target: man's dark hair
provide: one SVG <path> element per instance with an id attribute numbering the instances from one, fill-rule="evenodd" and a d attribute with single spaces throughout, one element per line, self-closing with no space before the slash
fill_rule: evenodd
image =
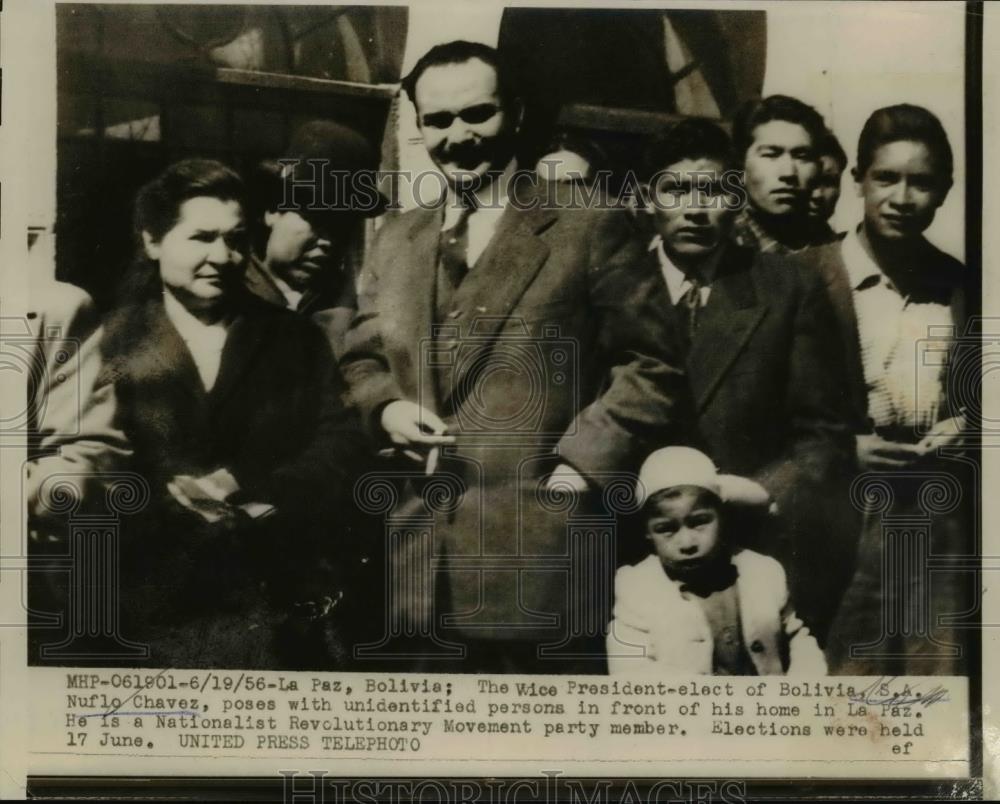
<path id="1" fill-rule="evenodd" d="M 846 169 L 848 160 L 845 152 L 838 139 L 832 131 L 827 130 L 817 146 L 816 153 L 817 157 L 829 156 L 837 162 L 839 172 L 842 173 Z"/>
<path id="2" fill-rule="evenodd" d="M 733 124 L 733 139 L 740 162 L 744 161 L 748 150 L 754 142 L 754 130 L 763 124 L 774 121 L 782 121 L 799 125 L 809 134 L 813 147 L 818 147 L 826 131 L 826 126 L 822 117 L 814 108 L 795 98 L 784 95 L 772 95 L 765 98 L 750 101 L 742 106 L 735 116 Z"/>
<path id="3" fill-rule="evenodd" d="M 900 104 L 882 108 L 872 113 L 864 125 L 859 138 L 857 156 L 857 178 L 863 177 L 872 163 L 877 149 L 886 144 L 903 140 L 909 140 L 923 143 L 930 151 L 934 160 L 936 170 L 945 182 L 950 185 L 953 171 L 953 153 L 946 133 L 939 119 L 926 108 L 909 104 Z"/>
<path id="4" fill-rule="evenodd" d="M 214 160 L 194 158 L 173 163 L 140 189 L 136 197 L 134 215 L 134 228 L 138 238 L 144 230 L 157 242 L 172 229 L 179 219 L 181 205 L 187 200 L 197 197 L 211 197 L 226 201 L 236 200 L 244 207 L 244 183 L 237 173 L 222 163 Z"/>
<path id="5" fill-rule="evenodd" d="M 477 59 L 491 66 L 496 73 L 498 90 L 502 105 L 507 109 L 518 96 L 512 84 L 511 73 L 496 49 L 482 43 L 456 40 L 434 46 L 420 58 L 409 73 L 401 80 L 401 87 L 416 106 L 415 88 L 419 79 L 427 69 L 431 67 L 464 63 L 471 60 Z"/>
<path id="6" fill-rule="evenodd" d="M 736 167 L 737 160 L 730 137 L 716 122 L 701 118 L 689 118 L 677 122 L 664 133 L 652 140 L 645 150 L 643 161 L 645 173 L 648 178 L 671 165 L 686 159 L 711 159 L 719 161 L 725 171 Z"/>

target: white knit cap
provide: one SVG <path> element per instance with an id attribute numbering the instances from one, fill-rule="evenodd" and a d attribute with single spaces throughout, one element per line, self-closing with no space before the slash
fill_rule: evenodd
<path id="1" fill-rule="evenodd" d="M 736 475 L 719 474 L 714 464 L 708 456 L 698 450 L 689 447 L 673 446 L 654 451 L 644 462 L 640 470 L 636 491 L 637 499 L 641 505 L 651 496 L 660 491 L 677 486 L 692 486 L 704 489 L 716 495 L 725 502 L 749 505 L 767 505 L 770 501 L 770 496 L 766 489 L 754 480 Z"/>

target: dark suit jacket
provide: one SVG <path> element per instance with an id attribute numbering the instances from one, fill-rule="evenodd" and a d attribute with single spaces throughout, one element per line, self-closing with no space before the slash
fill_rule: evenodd
<path id="1" fill-rule="evenodd" d="M 337 554 L 343 535 L 343 510 L 351 492 L 351 474 L 367 447 L 355 419 L 340 397 L 345 389 L 323 333 L 309 321 L 238 290 L 218 376 L 212 391 L 206 392 L 187 347 L 167 317 L 155 275 L 131 288 L 131 296 L 108 315 L 102 347 L 106 361 L 102 382 L 115 384 L 118 403 L 116 422 L 133 447 L 132 468 L 148 480 L 152 499 L 139 520 L 123 528 L 123 580 L 128 608 L 139 629 L 163 620 L 183 620 L 190 615 L 243 606 L 241 598 L 275 567 L 287 568 L 325 544 L 327 553 Z M 202 475 L 221 467 L 229 469 L 241 486 L 240 498 L 275 505 L 276 516 L 233 531 L 205 525 L 173 502 L 165 485 L 176 474 Z M 307 588 L 311 580 L 308 571 L 298 579 Z"/>
<path id="2" fill-rule="evenodd" d="M 807 268 L 811 268 L 821 276 L 835 312 L 838 336 L 844 353 L 847 376 L 847 390 L 855 432 L 868 433 L 873 430 L 868 413 L 868 391 L 862 364 L 852 289 L 843 257 L 843 239 L 833 243 L 808 250 L 797 256 Z M 924 299 L 950 305 L 957 335 L 963 335 L 966 311 L 962 284 L 964 268 L 960 262 L 925 241 L 925 259 L 915 266 L 911 278 L 914 287 L 908 289 L 915 299 Z M 942 419 L 959 413 L 946 402 L 942 407 Z M 946 376 L 944 384 L 947 397 L 949 383 Z"/>
<path id="3" fill-rule="evenodd" d="M 668 439 L 683 381 L 671 349 L 675 336 L 661 306 L 653 299 L 656 277 L 644 270 L 631 226 L 623 213 L 594 210 L 523 208 L 508 205 L 487 248 L 454 293 L 441 330 L 434 338 L 437 259 L 442 210 L 417 209 L 383 225 L 362 273 L 358 313 L 348 337 L 342 367 L 364 419 L 374 425 L 383 405 L 394 399 L 414 400 L 443 417 L 459 441 L 442 452 L 441 478 L 464 490 L 454 510 L 438 510 L 434 523 L 437 593 L 444 612 L 463 613 L 453 624 L 470 636 L 506 638 L 560 636 L 566 625 L 567 567 L 557 562 L 568 554 L 568 511 L 546 503 L 540 488 L 556 463 L 564 460 L 601 487 L 615 472 L 634 471 L 648 450 Z M 426 511 L 418 477 L 408 483 L 394 514 L 406 516 Z M 430 615 L 426 595 L 392 603 L 420 620 Z"/>
<path id="4" fill-rule="evenodd" d="M 700 436 L 721 471 L 752 476 L 762 482 L 778 499 L 788 496 L 802 479 L 821 483 L 835 471 L 843 471 L 852 451 L 841 357 L 832 310 L 819 279 L 781 256 L 762 255 L 730 243 L 721 259 L 685 365 L 698 417 Z M 674 312 L 664 282 L 659 289 L 664 304 Z M 659 270 L 655 250 L 648 259 Z"/>

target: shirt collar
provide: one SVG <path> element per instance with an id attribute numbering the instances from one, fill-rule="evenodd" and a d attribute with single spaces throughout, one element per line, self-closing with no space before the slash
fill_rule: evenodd
<path id="1" fill-rule="evenodd" d="M 877 264 L 868 254 L 861 243 L 858 228 L 849 232 L 844 238 L 842 255 L 852 289 L 859 290 L 866 286 L 872 286 L 888 280 Z"/>
<path id="2" fill-rule="evenodd" d="M 660 267 L 668 288 L 671 300 L 675 301 L 682 296 L 690 282 L 686 273 L 672 262 L 664 249 L 662 235 L 656 234 L 651 240 L 648 250 L 656 252 Z M 723 249 L 721 247 L 716 250 L 708 261 L 702 266 L 704 274 L 702 288 L 710 286 L 714 278 L 718 264 Z"/>
<path id="3" fill-rule="evenodd" d="M 509 199 L 511 180 L 517 169 L 516 159 L 511 159 L 502 172 L 491 182 L 482 185 L 471 195 L 475 208 L 473 212 L 501 213 L 505 208 Z M 463 204 L 459 202 L 453 189 L 449 187 L 444 198 L 445 204 L 443 230 L 447 230 L 456 224 L 463 211 Z"/>
<path id="4" fill-rule="evenodd" d="M 213 324 L 205 324 L 186 309 L 182 303 L 169 290 L 164 289 L 163 294 L 165 310 L 168 318 L 181 336 L 184 342 L 195 341 L 202 345 L 206 336 L 224 339 L 229 324 L 224 318 Z"/>
<path id="5" fill-rule="evenodd" d="M 286 300 L 289 309 L 296 310 L 304 294 L 294 289 L 278 275 L 265 267 L 270 277 Z"/>

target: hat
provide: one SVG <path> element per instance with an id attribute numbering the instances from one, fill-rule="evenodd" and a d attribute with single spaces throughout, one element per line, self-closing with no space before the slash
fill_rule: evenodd
<path id="1" fill-rule="evenodd" d="M 326 215 L 331 213 L 348 212 L 368 217 L 378 215 L 386 210 L 387 200 L 377 187 L 378 160 L 375 151 L 365 137 L 349 127 L 327 120 L 313 120 L 302 125 L 293 134 L 285 156 L 281 160 L 281 180 L 286 184 L 283 198 L 298 199 L 303 192 L 306 199 L 316 199 L 316 203 L 299 211 L 303 213 Z M 333 182 L 324 195 L 322 184 L 325 180 Z M 326 196 L 331 206 L 323 206 L 321 200 Z M 362 179 L 357 178 L 364 173 L 372 174 Z M 311 186 L 312 190 L 303 189 Z"/>
<path id="2" fill-rule="evenodd" d="M 736 475 L 720 474 L 709 457 L 698 450 L 689 447 L 673 446 L 654 451 L 644 462 L 640 469 L 635 496 L 641 505 L 659 491 L 679 486 L 693 486 L 707 490 L 720 498 L 723 502 L 746 505 L 767 505 L 771 498 L 766 489 L 754 480 Z"/>

